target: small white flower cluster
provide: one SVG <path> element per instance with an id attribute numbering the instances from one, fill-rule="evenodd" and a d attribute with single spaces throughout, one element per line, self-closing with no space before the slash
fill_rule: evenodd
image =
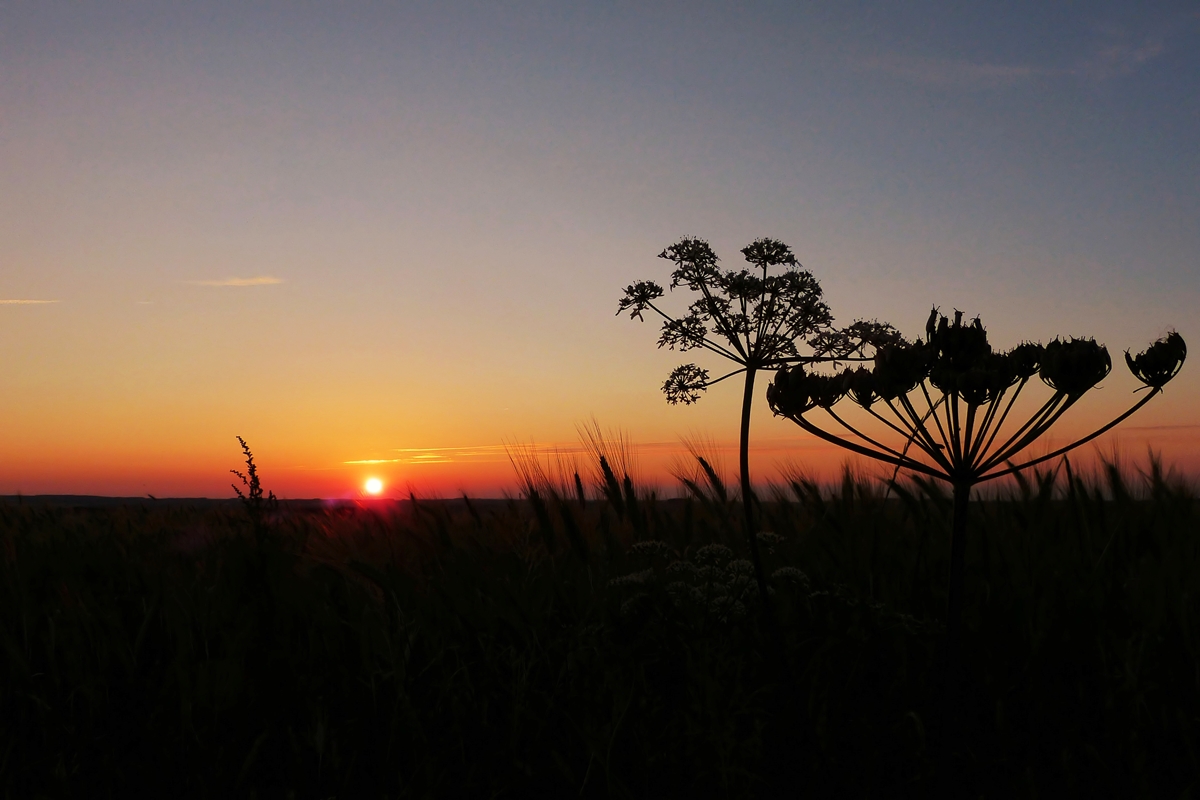
<path id="1" fill-rule="evenodd" d="M 621 616 L 630 616 L 638 613 L 641 609 L 647 605 L 650 599 L 650 595 L 645 592 L 638 592 L 622 603 L 620 609 Z"/>
<path id="2" fill-rule="evenodd" d="M 775 554 L 775 546 L 784 542 L 784 537 L 771 532 L 763 531 L 756 534 L 757 539 L 760 544 L 765 546 L 767 555 L 771 555 Z"/>
<path id="3" fill-rule="evenodd" d="M 758 599 L 758 589 L 752 563 L 744 559 L 734 559 L 732 551 L 723 545 L 711 544 L 697 549 L 693 560 L 681 560 L 671 563 L 666 570 L 668 581 L 665 591 L 679 610 L 699 611 L 704 617 L 715 619 L 723 623 L 735 622 L 744 618 Z"/>
<path id="4" fill-rule="evenodd" d="M 709 544 L 697 549 L 691 557 L 670 561 L 662 571 L 665 592 L 676 609 L 725 623 L 735 622 L 744 618 L 759 598 L 752 562 L 744 559 L 735 559 L 732 549 L 720 544 Z M 633 589 L 635 593 L 621 604 L 621 614 L 626 615 L 634 613 L 645 605 L 659 579 L 659 571 L 652 566 L 611 580 L 609 586 L 620 589 Z M 644 564 L 671 557 L 671 550 L 664 542 L 644 541 L 631 546 L 629 553 Z"/>
<path id="5" fill-rule="evenodd" d="M 723 565 L 732 559 L 733 554 L 729 547 L 719 544 L 710 544 L 699 548 L 695 554 L 695 561 L 700 564 Z"/>
<path id="6" fill-rule="evenodd" d="M 692 624 L 735 623 L 746 618 L 760 599 L 752 561 L 737 558 L 728 546 L 709 543 L 682 557 L 662 541 L 642 541 L 631 546 L 628 554 L 641 569 L 609 580 L 609 586 L 625 596 L 619 610 L 622 616 L 636 615 L 657 605 L 654 597 L 664 594 L 673 608 Z M 834 583 L 815 588 L 807 574 L 794 566 L 781 566 L 771 573 L 771 594 L 778 592 L 797 601 L 823 608 L 821 613 L 848 614 L 870 628 L 901 629 L 916 635 L 937 634 L 941 623 L 920 620 L 891 610 L 883 603 L 857 596 L 847 587 Z M 769 547 L 784 541 L 783 537 L 768 532 L 758 533 L 759 542 Z"/>
<path id="7" fill-rule="evenodd" d="M 773 582 L 780 583 L 787 583 L 792 584 L 800 588 L 803 592 L 807 593 L 811 592 L 811 584 L 808 576 L 802 571 L 797 568 L 790 566 L 786 566 L 778 569 L 773 572 L 771 577 Z"/>
<path id="8" fill-rule="evenodd" d="M 653 566 L 649 566 L 644 569 L 614 578 L 609 581 L 609 586 L 618 589 L 631 589 L 634 593 L 621 603 L 620 612 L 622 616 L 632 616 L 648 605 L 651 597 L 650 592 L 656 583 L 656 572 Z M 670 554 L 670 548 L 664 541 L 648 540 L 633 544 L 627 553 L 643 564 L 652 564 L 656 561 L 665 560 Z"/>
<path id="9" fill-rule="evenodd" d="M 638 542 L 631 546 L 629 553 L 645 558 L 652 558 L 660 556 L 666 557 L 670 552 L 669 546 L 664 542 L 656 540 L 649 540 Z"/>
<path id="10" fill-rule="evenodd" d="M 618 587 L 633 586 L 643 587 L 653 583 L 655 576 L 654 569 L 650 568 L 644 570 L 617 577 L 609 581 L 610 586 Z"/>
<path id="11" fill-rule="evenodd" d="M 805 585 L 805 590 L 810 601 L 823 601 L 850 613 L 859 615 L 871 625 L 883 629 L 901 629 L 915 635 L 937 635 L 945 631 L 942 623 L 935 620 L 920 620 L 908 614 L 893 611 L 884 603 L 856 596 L 845 586 L 835 583 L 829 584 L 827 589 L 812 591 Z"/>

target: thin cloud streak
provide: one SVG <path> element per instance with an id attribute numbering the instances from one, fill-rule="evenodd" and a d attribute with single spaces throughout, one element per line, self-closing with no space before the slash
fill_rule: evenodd
<path id="1" fill-rule="evenodd" d="M 233 277 L 219 280 L 193 281 L 186 282 L 191 285 L 215 287 L 244 287 L 270 285 L 274 285 L 284 283 L 283 279 L 270 276 L 257 276 L 259 277 L 243 278 Z"/>
<path id="2" fill-rule="evenodd" d="M 917 83 L 939 86 L 969 88 L 989 88 L 1007 86 L 1030 79 L 1045 72 L 1030 66 L 977 63 L 961 60 L 893 55 L 868 57 L 860 63 L 866 69 L 881 72 Z"/>
<path id="3" fill-rule="evenodd" d="M 358 459 L 340 462 L 345 465 L 402 464 L 414 465 L 452 463 L 501 463 L 511 460 L 511 454 L 515 452 L 537 456 L 586 456 L 593 452 L 591 447 L 575 442 L 479 445 L 474 446 L 425 448 L 393 448 L 394 452 L 405 454 L 397 458 Z M 786 452 L 813 449 L 813 445 L 826 446 L 804 438 L 789 437 L 754 441 L 754 448 L 760 452 Z M 646 452 L 677 451 L 682 454 L 688 453 L 687 443 L 678 441 L 630 442 L 633 452 Z M 723 452 L 737 452 L 737 441 L 711 443 L 712 449 Z"/>
<path id="4" fill-rule="evenodd" d="M 1137 46 L 1127 43 L 1113 43 L 1100 48 L 1094 56 L 1070 71 L 1070 74 L 1089 79 L 1100 80 L 1133 73 L 1144 64 L 1162 55 L 1167 49 L 1163 41 L 1147 40 Z"/>
<path id="5" fill-rule="evenodd" d="M 53 304 L 59 303 L 59 300 L 25 299 L 0 299 L 0 305 L 30 305 Z"/>
<path id="6" fill-rule="evenodd" d="M 1127 432 L 1131 432 L 1136 431 L 1140 432 L 1159 431 L 1200 431 L 1200 424 L 1177 424 L 1173 425 L 1158 425 L 1136 426 L 1126 426 L 1120 429 Z"/>
<path id="7" fill-rule="evenodd" d="M 1088 57 L 1067 68 L 1047 68 L 1024 64 L 1011 65 L 975 62 L 967 60 L 887 54 L 863 58 L 857 63 L 861 69 L 880 72 L 915 83 L 950 88 L 983 89 L 1012 86 L 1040 77 L 1067 76 L 1095 81 L 1131 74 L 1168 51 L 1165 41 L 1149 38 L 1138 44 L 1123 42 L 1107 42 Z"/>

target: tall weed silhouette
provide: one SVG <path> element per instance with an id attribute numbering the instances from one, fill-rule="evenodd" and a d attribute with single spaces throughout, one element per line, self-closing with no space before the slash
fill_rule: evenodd
<path id="1" fill-rule="evenodd" d="M 252 451 L 242 436 L 236 436 L 245 457 L 246 471 L 230 470 L 242 483 L 242 488 L 235 484 L 231 485 L 247 514 L 256 534 L 262 534 L 265 514 L 277 510 L 278 503 L 273 491 L 268 491 L 265 498 Z"/>

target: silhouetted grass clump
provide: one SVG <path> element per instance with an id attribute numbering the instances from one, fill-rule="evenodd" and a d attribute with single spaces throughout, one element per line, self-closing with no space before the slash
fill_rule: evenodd
<path id="1" fill-rule="evenodd" d="M 774 597 L 780 643 L 769 640 L 738 507 L 715 469 L 699 469 L 684 498 L 664 499 L 614 473 L 607 463 L 593 474 L 552 480 L 526 470 L 525 499 L 430 501 L 308 511 L 286 505 L 259 523 L 239 508 L 192 509 L 163 505 L 97 511 L 0 505 L 0 788 L 10 797 L 288 797 L 573 796 L 600 797 L 927 796 L 935 784 L 936 651 L 943 636 L 952 498 L 930 481 L 885 486 L 850 474 L 831 490 L 796 476 L 760 501 L 758 541 Z M 1196 791 L 1200 729 L 1197 620 L 1200 616 L 1200 514 L 1194 494 L 1152 462 L 1144 477 L 1108 466 L 1092 477 L 1059 470 L 1033 475 L 989 499 L 973 501 L 964 607 L 961 797 L 1180 797 Z M 773 655 L 781 644 L 787 672 Z"/>

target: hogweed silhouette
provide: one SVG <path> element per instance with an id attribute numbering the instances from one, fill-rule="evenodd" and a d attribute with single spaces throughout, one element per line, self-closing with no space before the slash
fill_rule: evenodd
<path id="1" fill-rule="evenodd" d="M 682 316 L 673 316 L 660 308 L 657 301 L 665 295 L 662 287 L 654 281 L 637 281 L 626 288 L 617 311 L 643 321 L 643 311 L 653 311 L 663 319 L 658 346 L 683 351 L 702 349 L 735 363 L 738 367 L 716 378 L 695 363 L 683 364 L 672 371 L 662 386 L 668 403 L 691 405 L 711 386 L 738 375 L 744 375 L 739 446 L 740 477 L 746 532 L 759 590 L 765 594 L 766 582 L 754 529 L 753 497 L 748 466 L 748 440 L 756 372 L 788 365 L 865 359 L 867 350 L 902 340 L 890 324 L 859 320 L 843 330 L 836 328 L 816 277 L 801 267 L 791 249 L 783 242 L 762 237 L 740 250 L 749 266 L 738 270 L 721 270 L 718 258 L 705 240 L 685 237 L 658 255 L 674 263 L 669 289 L 682 286 L 699 295 Z"/>
<path id="2" fill-rule="evenodd" d="M 1107 348 L 1090 338 L 1055 339 L 1047 345 L 1025 342 L 1006 352 L 994 352 L 979 318 L 966 325 L 957 311 L 952 323 L 935 308 L 927 321 L 925 341 L 895 343 L 878 348 L 872 369 L 848 369 L 834 375 L 811 374 L 801 365 L 780 369 L 768 389 L 768 403 L 776 415 L 785 416 L 810 434 L 864 456 L 951 484 L 954 489 L 947 613 L 948 684 L 954 681 L 961 633 L 967 514 L 970 494 L 974 485 L 1016 473 L 1065 454 L 1111 429 L 1152 400 L 1180 370 L 1186 357 L 1186 343 L 1174 330 L 1135 356 L 1126 351 L 1126 365 L 1149 392 L 1112 421 L 1073 442 L 1044 455 L 1014 465 L 1013 460 L 1055 425 L 1072 406 L 1109 374 L 1112 364 Z M 1036 375 L 1053 393 L 1035 412 L 1006 437 L 1000 436 L 1017 399 Z M 905 442 L 891 447 L 862 431 L 833 409 L 844 396 Z M 817 425 L 811 418 L 818 408 L 842 429 L 840 435 Z"/>

